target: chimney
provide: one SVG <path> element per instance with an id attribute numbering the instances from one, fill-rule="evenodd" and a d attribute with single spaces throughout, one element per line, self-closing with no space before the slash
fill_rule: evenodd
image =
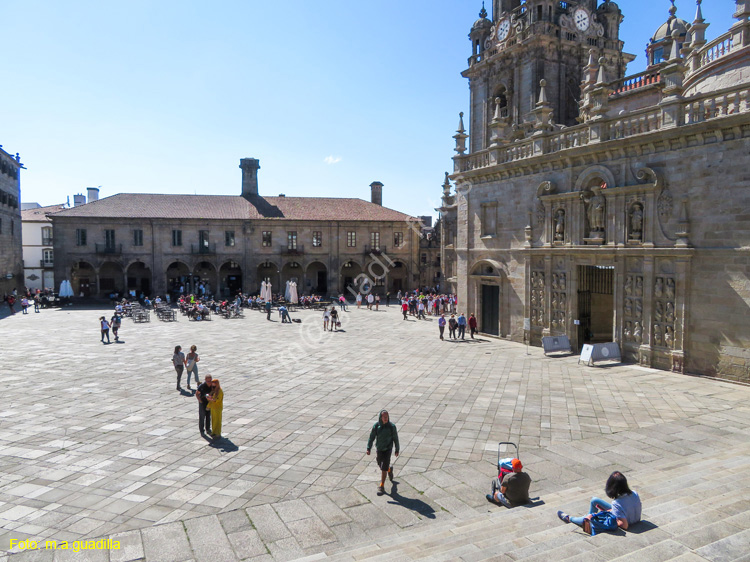
<path id="1" fill-rule="evenodd" d="M 86 196 L 82 194 L 75 194 L 73 198 L 74 200 L 74 207 L 87 204 L 86 203 Z"/>
<path id="2" fill-rule="evenodd" d="M 87 189 L 88 195 L 88 202 L 90 203 L 99 199 L 99 188 L 92 187 L 88 187 Z"/>
<path id="3" fill-rule="evenodd" d="M 377 205 L 382 206 L 382 192 L 383 184 L 380 182 L 376 181 L 370 184 L 371 190 L 371 202 Z"/>
<path id="4" fill-rule="evenodd" d="M 242 196 L 248 198 L 258 196 L 258 185 L 257 172 L 260 167 L 259 160 L 252 158 L 244 158 L 240 160 L 240 167 L 242 170 Z"/>

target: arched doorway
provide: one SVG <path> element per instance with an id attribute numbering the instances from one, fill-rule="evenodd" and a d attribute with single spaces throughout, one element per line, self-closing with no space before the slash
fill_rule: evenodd
<path id="1" fill-rule="evenodd" d="M 470 271 L 470 294 L 466 314 L 474 312 L 477 317 L 479 331 L 486 334 L 503 336 L 508 333 L 508 307 L 503 305 L 507 292 L 503 290 L 504 281 L 506 277 L 502 265 L 494 260 L 483 260 L 474 264 Z"/>
<path id="2" fill-rule="evenodd" d="M 400 291 L 407 291 L 411 288 L 408 285 L 408 271 L 406 265 L 400 261 L 395 261 L 394 265 L 388 272 L 388 280 L 391 293 L 396 294 Z"/>
<path id="3" fill-rule="evenodd" d="M 125 287 L 125 282 L 123 268 L 119 263 L 111 262 L 106 262 L 99 268 L 99 289 L 101 296 L 106 297 L 115 294 L 124 295 Z"/>
<path id="4" fill-rule="evenodd" d="M 76 296 L 82 296 L 87 297 L 92 294 L 96 294 L 97 289 L 96 284 L 96 271 L 92 265 L 85 261 L 81 261 L 73 264 L 71 268 L 71 284 L 73 291 Z"/>
<path id="5" fill-rule="evenodd" d="M 166 270 L 167 285 L 167 290 L 172 296 L 173 300 L 177 299 L 181 293 L 187 294 L 191 292 L 190 281 L 191 281 L 189 267 L 183 262 L 176 261 L 171 263 Z"/>
<path id="6" fill-rule="evenodd" d="M 298 293 L 299 294 L 303 288 L 304 278 L 303 280 L 304 270 L 300 264 L 300 263 L 292 261 L 283 265 L 281 272 L 281 284 L 278 291 L 279 293 L 284 294 L 286 289 L 286 285 L 287 281 L 293 281 L 297 283 Z"/>
<path id="7" fill-rule="evenodd" d="M 362 281 L 362 269 L 359 263 L 350 260 L 344 263 L 341 268 L 341 292 L 346 293 L 353 293 L 355 295 L 363 288 L 361 287 Z"/>
<path id="8" fill-rule="evenodd" d="M 223 264 L 220 269 L 219 274 L 221 286 L 221 294 L 227 298 L 235 295 L 242 290 L 242 273 L 240 265 L 232 260 Z"/>
<path id="9" fill-rule="evenodd" d="M 138 299 L 141 295 L 150 296 L 152 281 L 152 272 L 142 261 L 136 261 L 127 268 L 127 290 Z"/>
<path id="10" fill-rule="evenodd" d="M 328 276 L 327 267 L 321 262 L 315 261 L 308 265 L 305 275 L 305 286 L 306 292 L 313 293 L 324 296 L 328 294 Z"/>
<path id="11" fill-rule="evenodd" d="M 269 282 L 270 281 L 272 285 L 272 293 L 278 293 L 280 285 L 279 280 L 279 271 L 278 267 L 275 263 L 268 261 L 259 264 L 257 271 L 257 288 L 253 287 L 253 294 L 259 294 L 260 290 L 260 286 L 263 281 Z M 279 292 L 283 293 L 283 289 Z"/>
<path id="12" fill-rule="evenodd" d="M 201 261 L 194 267 L 192 276 L 193 286 L 193 292 L 203 297 L 212 296 L 218 287 L 217 278 L 217 273 L 216 268 L 212 263 L 205 261 Z"/>

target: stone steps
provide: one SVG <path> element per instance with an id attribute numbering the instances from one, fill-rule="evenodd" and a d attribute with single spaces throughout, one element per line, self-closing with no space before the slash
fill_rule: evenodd
<path id="1" fill-rule="evenodd" d="M 588 498 L 581 489 L 562 490 L 544 496 L 544 505 L 532 508 L 501 509 L 488 515 L 479 515 L 457 523 L 447 522 L 402 533 L 397 537 L 329 556 L 325 559 L 335 562 L 359 560 L 500 560 L 557 561 L 569 560 L 604 561 L 615 560 L 632 561 L 750 560 L 750 488 L 741 487 L 750 475 L 750 446 L 740 446 L 711 458 L 696 458 L 680 464 L 665 459 L 662 469 L 632 473 L 632 479 L 640 482 L 639 491 L 644 500 L 644 521 L 627 532 L 589 537 L 573 526 L 561 524 L 555 515 L 558 507 L 577 506 L 578 514 Z"/>

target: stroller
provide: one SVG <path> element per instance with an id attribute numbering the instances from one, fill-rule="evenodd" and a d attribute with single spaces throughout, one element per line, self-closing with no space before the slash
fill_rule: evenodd
<path id="1" fill-rule="evenodd" d="M 516 458 L 520 460 L 519 456 L 519 449 L 518 445 L 512 442 L 498 442 L 498 458 L 497 462 L 498 472 L 498 477 L 501 483 L 505 476 L 513 472 L 512 463 L 513 459 Z M 514 447 L 516 452 L 515 457 L 501 458 L 501 447 L 504 445 L 510 445 Z"/>

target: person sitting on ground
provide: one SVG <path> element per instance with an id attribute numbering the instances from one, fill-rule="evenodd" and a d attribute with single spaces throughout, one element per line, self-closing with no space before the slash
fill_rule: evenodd
<path id="1" fill-rule="evenodd" d="M 529 488 L 531 483 L 531 479 L 529 475 L 523 471 L 521 460 L 513 458 L 512 463 L 513 472 L 504 476 L 502 480 L 499 476 L 493 479 L 491 486 L 491 494 L 486 495 L 487 500 L 496 502 L 508 508 L 525 504 L 529 502 Z"/>
<path id="2" fill-rule="evenodd" d="M 591 498 L 589 514 L 582 517 L 572 517 L 562 511 L 557 512 L 558 517 L 566 523 L 573 523 L 583 528 L 584 532 L 595 535 L 597 531 L 622 529 L 626 530 L 632 525 L 639 522 L 641 518 L 642 505 L 639 495 L 630 489 L 626 478 L 621 472 L 615 471 L 609 477 L 605 485 L 605 494 L 614 501 L 610 503 L 595 497 Z"/>

